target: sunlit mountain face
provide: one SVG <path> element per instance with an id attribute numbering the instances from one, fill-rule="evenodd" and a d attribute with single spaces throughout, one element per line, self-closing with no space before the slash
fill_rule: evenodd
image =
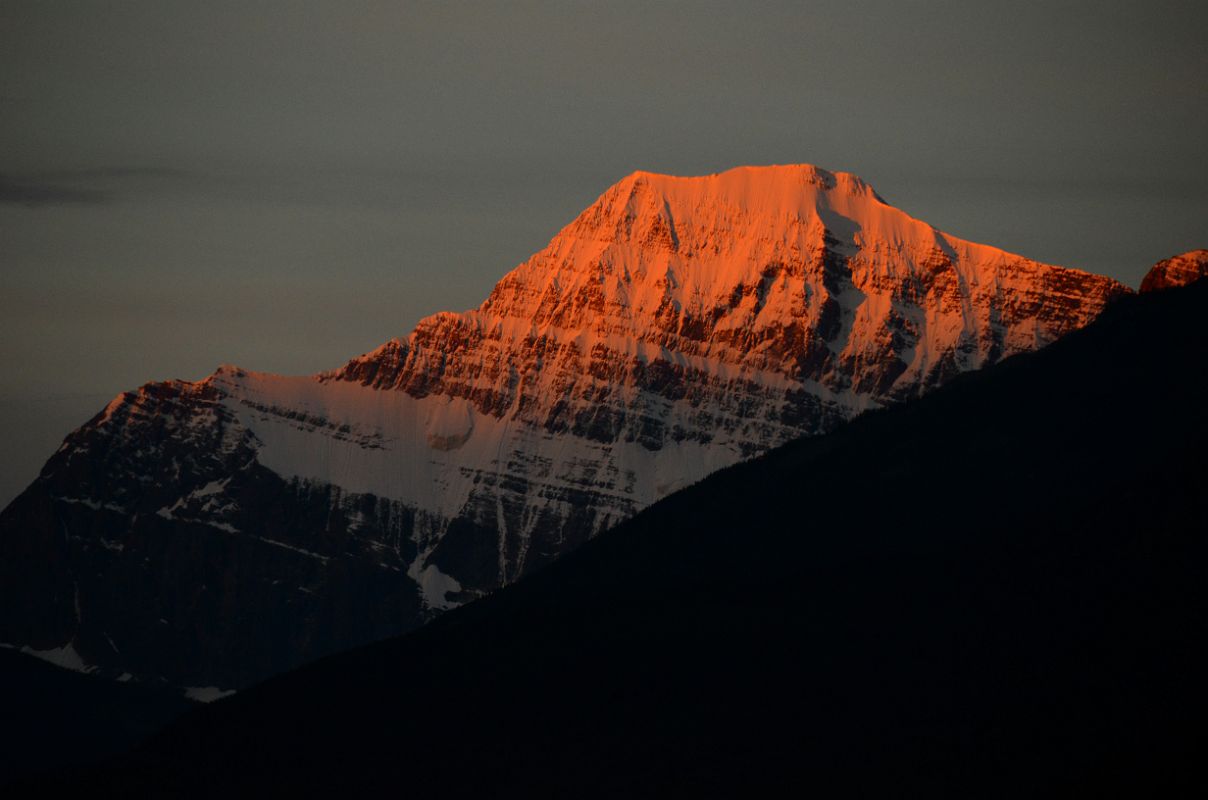
<path id="1" fill-rule="evenodd" d="M 209 697 L 333 651 L 413 628 L 432 616 L 515 580 L 681 487 L 795 438 L 829 432 L 863 412 L 916 397 L 958 375 L 1046 345 L 1092 321 L 1126 287 L 1105 277 L 1053 266 L 950 236 L 888 204 L 857 176 L 800 165 L 742 168 L 703 178 L 634 173 L 610 188 L 538 253 L 503 277 L 479 308 L 427 317 L 409 334 L 319 376 L 283 377 L 224 366 L 203 381 L 155 383 L 120 395 L 63 443 L 34 483 L 0 518 L 0 641 L 68 665 L 114 677 L 166 681 Z"/>
<path id="2" fill-rule="evenodd" d="M 1188 285 L 1208 276 L 1208 249 L 1196 249 L 1158 262 L 1145 276 L 1141 285 L 1141 292 L 1154 291 Z"/>

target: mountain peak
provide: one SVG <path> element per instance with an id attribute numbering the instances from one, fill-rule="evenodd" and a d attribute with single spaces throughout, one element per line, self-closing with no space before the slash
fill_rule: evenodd
<path id="1" fill-rule="evenodd" d="M 508 584 L 676 489 L 794 438 L 828 432 L 865 411 L 925 393 L 954 376 L 1045 345 L 1093 320 L 1124 287 L 1109 278 L 1057 267 L 956 238 L 884 202 L 856 175 L 800 165 L 739 168 L 698 178 L 636 172 L 609 188 L 546 246 L 503 277 L 476 310 L 427 316 L 413 330 L 332 372 L 306 377 L 270 376 L 225 364 L 203 382 L 160 382 L 123 395 L 65 442 L 30 489 L 0 517 L 0 546 L 22 555 L 0 563 L 0 642 L 46 650 L 72 646 L 87 666 L 172 681 L 181 686 L 240 687 L 287 666 L 417 625 L 429 616 Z M 112 603 L 112 584 L 133 575 L 122 605 Z M 165 624 L 183 635 L 167 648 Z"/>
<path id="2" fill-rule="evenodd" d="M 806 164 L 740 167 L 711 175 L 684 177 L 637 170 L 610 187 L 540 250 L 502 278 L 479 308 L 460 314 L 444 313 L 423 319 L 412 333 L 323 376 L 383 389 L 401 389 L 418 397 L 442 392 L 469 399 L 480 413 L 554 431 L 604 398 L 610 412 L 586 427 L 603 441 L 639 435 L 628 430 L 654 364 L 661 380 L 694 382 L 699 376 L 725 374 L 780 393 L 790 386 L 826 387 L 826 406 L 840 419 L 888 399 L 913 396 L 957 373 L 1045 344 L 1094 318 L 1109 298 L 1129 290 L 1109 278 L 1044 264 L 989 246 L 958 239 L 888 204 L 859 176 Z M 656 451 L 675 433 L 651 422 Z M 661 386 L 654 393 L 681 391 L 675 385 Z"/>
<path id="3" fill-rule="evenodd" d="M 1208 249 L 1195 249 L 1157 262 L 1144 277 L 1140 287 L 1142 293 L 1187 285 L 1208 276 Z"/>
<path id="4" fill-rule="evenodd" d="M 866 248 L 878 261 L 895 261 L 893 254 L 940 252 L 959 261 L 992 265 L 1029 260 L 994 247 L 970 242 L 945 233 L 887 203 L 866 180 L 855 174 L 805 164 L 744 166 L 709 175 L 685 177 L 638 170 L 613 185 L 556 236 L 547 249 L 533 258 L 545 262 L 543 256 L 566 250 L 571 242 L 626 244 L 675 255 L 688 270 L 716 255 L 726 260 L 728 273 L 756 275 L 769 258 L 782 259 L 818 248 L 824 240 L 846 255 Z"/>
<path id="5" fill-rule="evenodd" d="M 640 170 L 633 172 L 604 193 L 607 198 L 614 190 L 619 192 L 632 191 L 634 187 L 647 187 L 666 196 L 683 200 L 691 198 L 706 201 L 712 199 L 724 200 L 757 211 L 771 203 L 783 206 L 799 205 L 812 198 L 813 193 L 835 191 L 854 195 L 871 196 L 884 203 L 866 181 L 852 173 L 833 171 L 808 163 L 780 165 L 751 165 L 735 167 L 722 172 L 696 176 L 683 176 Z"/>
<path id="6" fill-rule="evenodd" d="M 741 165 L 719 172 L 702 175 L 676 175 L 645 170 L 636 170 L 621 182 L 634 179 L 665 180 L 691 182 L 702 182 L 720 179 L 727 180 L 752 179 L 766 181 L 789 178 L 805 178 L 810 180 L 825 181 L 833 185 L 840 174 L 852 178 L 857 176 L 846 173 L 831 171 L 816 165 L 802 162 L 793 164 Z"/>

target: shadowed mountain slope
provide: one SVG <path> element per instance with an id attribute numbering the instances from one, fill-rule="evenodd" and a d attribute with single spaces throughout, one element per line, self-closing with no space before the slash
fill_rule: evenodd
<path id="1" fill-rule="evenodd" d="M 117 682 L 74 672 L 12 650 L 0 649 L 0 742 L 0 787 L 14 775 L 94 763 L 124 752 L 195 705 L 169 687 Z"/>
<path id="2" fill-rule="evenodd" d="M 741 796 L 789 784 L 797 793 L 1008 797 L 1093 790 L 1101 795 L 1153 793 L 1170 784 L 1203 783 L 1200 739 L 1186 733 L 1203 722 L 1208 548 L 1208 361 L 1208 281 L 1193 286 L 1121 299 L 1094 324 L 1042 350 L 953 381 L 921 400 L 868 414 L 830 435 L 795 442 L 684 489 L 514 586 L 446 615 L 414 634 L 334 656 L 188 715 L 144 748 L 102 772 L 78 776 L 80 787 L 130 790 L 135 793 L 391 789 L 456 796 L 614 797 L 689 793 Z"/>

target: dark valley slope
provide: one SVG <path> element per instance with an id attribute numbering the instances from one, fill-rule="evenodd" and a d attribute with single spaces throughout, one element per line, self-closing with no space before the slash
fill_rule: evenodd
<path id="1" fill-rule="evenodd" d="M 416 633 L 329 658 L 188 715 L 142 749 L 104 771 L 75 776 L 80 788 L 152 794 L 386 789 L 419 795 L 617 797 L 689 793 L 749 796 L 787 783 L 797 794 L 1019 796 L 1070 794 L 1153 796 L 1175 785 L 1203 784 L 1202 738 L 1208 587 L 1208 419 L 1208 281 L 1189 287 L 1121 299 L 1094 324 L 1044 349 L 962 378 L 910 404 L 871 413 L 827 436 L 800 440 L 682 490 L 525 580 L 444 616 Z"/>
<path id="2" fill-rule="evenodd" d="M 117 682 L 60 668 L 29 655 L 0 648 L 0 787 L 13 776 L 98 762 L 128 750 L 196 704 L 179 696 L 172 687 Z"/>

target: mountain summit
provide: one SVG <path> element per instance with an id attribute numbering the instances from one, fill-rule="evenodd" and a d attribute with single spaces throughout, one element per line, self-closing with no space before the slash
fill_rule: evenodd
<path id="1" fill-rule="evenodd" d="M 0 641 L 82 668 L 197 687 L 238 687 L 322 654 L 408 629 L 440 611 L 509 583 L 662 497 L 719 469 L 801 436 L 827 432 L 868 409 L 918 396 L 952 377 L 1045 345 L 1093 320 L 1126 287 L 1108 278 L 1041 263 L 951 236 L 888 205 L 860 177 L 802 165 L 746 168 L 688 179 L 637 171 L 609 189 L 541 250 L 502 279 L 479 309 L 429 316 L 411 333 L 332 371 L 309 377 L 281 377 L 225 366 L 200 382 L 158 382 L 121 395 L 65 441 L 33 484 L 0 515 Z"/>

